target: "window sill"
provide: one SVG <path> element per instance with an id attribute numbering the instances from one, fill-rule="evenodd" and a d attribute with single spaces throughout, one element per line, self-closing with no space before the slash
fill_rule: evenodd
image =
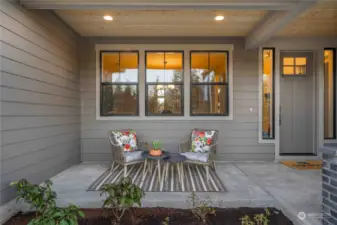
<path id="1" fill-rule="evenodd" d="M 259 144 L 275 144 L 276 142 L 276 140 L 274 139 L 263 139 L 259 138 Z"/>
<path id="2" fill-rule="evenodd" d="M 97 119 L 95 120 L 109 121 L 107 120 L 116 121 L 229 121 L 233 120 L 233 116 L 174 116 L 170 117 L 166 116 L 128 116 L 130 117 L 122 116 L 109 116 L 105 117 L 99 116 L 95 118 Z"/>

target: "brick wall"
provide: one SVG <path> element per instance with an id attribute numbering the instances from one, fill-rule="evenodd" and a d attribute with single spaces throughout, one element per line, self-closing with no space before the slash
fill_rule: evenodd
<path id="1" fill-rule="evenodd" d="M 323 159 L 322 180 L 322 194 L 323 200 L 322 204 L 323 206 L 323 210 L 326 215 L 323 219 L 322 225 L 336 225 L 337 223 L 337 158 L 336 154 L 327 153 L 323 153 Z"/>

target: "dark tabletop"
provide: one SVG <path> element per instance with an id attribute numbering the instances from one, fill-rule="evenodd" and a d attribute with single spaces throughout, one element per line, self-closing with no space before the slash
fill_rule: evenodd
<path id="1" fill-rule="evenodd" d="M 160 159 L 158 160 L 162 159 L 166 159 L 170 157 L 168 152 L 164 151 L 163 150 L 163 154 L 159 156 L 154 156 L 150 155 L 148 151 L 143 151 L 142 156 L 143 158 L 148 159 L 156 160 Z"/>
<path id="2" fill-rule="evenodd" d="M 187 160 L 186 156 L 185 156 L 178 154 L 170 154 L 170 157 L 165 159 L 165 161 L 172 163 L 176 163 L 183 162 Z"/>

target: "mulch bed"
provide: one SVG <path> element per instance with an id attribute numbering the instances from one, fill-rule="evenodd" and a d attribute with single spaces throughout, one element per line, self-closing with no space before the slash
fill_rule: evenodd
<path id="1" fill-rule="evenodd" d="M 123 217 L 126 218 L 120 223 L 123 225 L 162 225 L 165 218 L 169 217 L 169 225 L 202 225 L 202 223 L 188 210 L 168 208 L 133 208 L 134 215 L 133 220 L 131 214 L 127 214 Z M 252 219 L 255 214 L 264 213 L 264 208 L 246 208 L 224 209 L 216 209 L 216 216 L 209 216 L 208 225 L 241 225 L 240 218 L 246 215 L 250 216 Z M 79 220 L 79 225 L 112 225 L 109 219 L 105 217 L 106 214 L 100 209 L 83 209 L 83 210 L 87 218 Z M 293 225 L 293 223 L 280 211 L 274 208 L 269 208 L 271 215 L 269 225 Z M 5 223 L 4 225 L 27 225 L 30 219 L 34 217 L 34 213 L 30 213 L 26 214 L 18 214 Z"/>

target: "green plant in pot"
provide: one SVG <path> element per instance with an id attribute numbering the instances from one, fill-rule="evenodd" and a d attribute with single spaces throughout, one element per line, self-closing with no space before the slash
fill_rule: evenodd
<path id="1" fill-rule="evenodd" d="M 149 151 L 149 154 L 153 156 L 158 156 L 162 155 L 162 149 L 161 151 L 162 146 L 161 142 L 157 140 L 152 142 L 152 147 Z"/>

